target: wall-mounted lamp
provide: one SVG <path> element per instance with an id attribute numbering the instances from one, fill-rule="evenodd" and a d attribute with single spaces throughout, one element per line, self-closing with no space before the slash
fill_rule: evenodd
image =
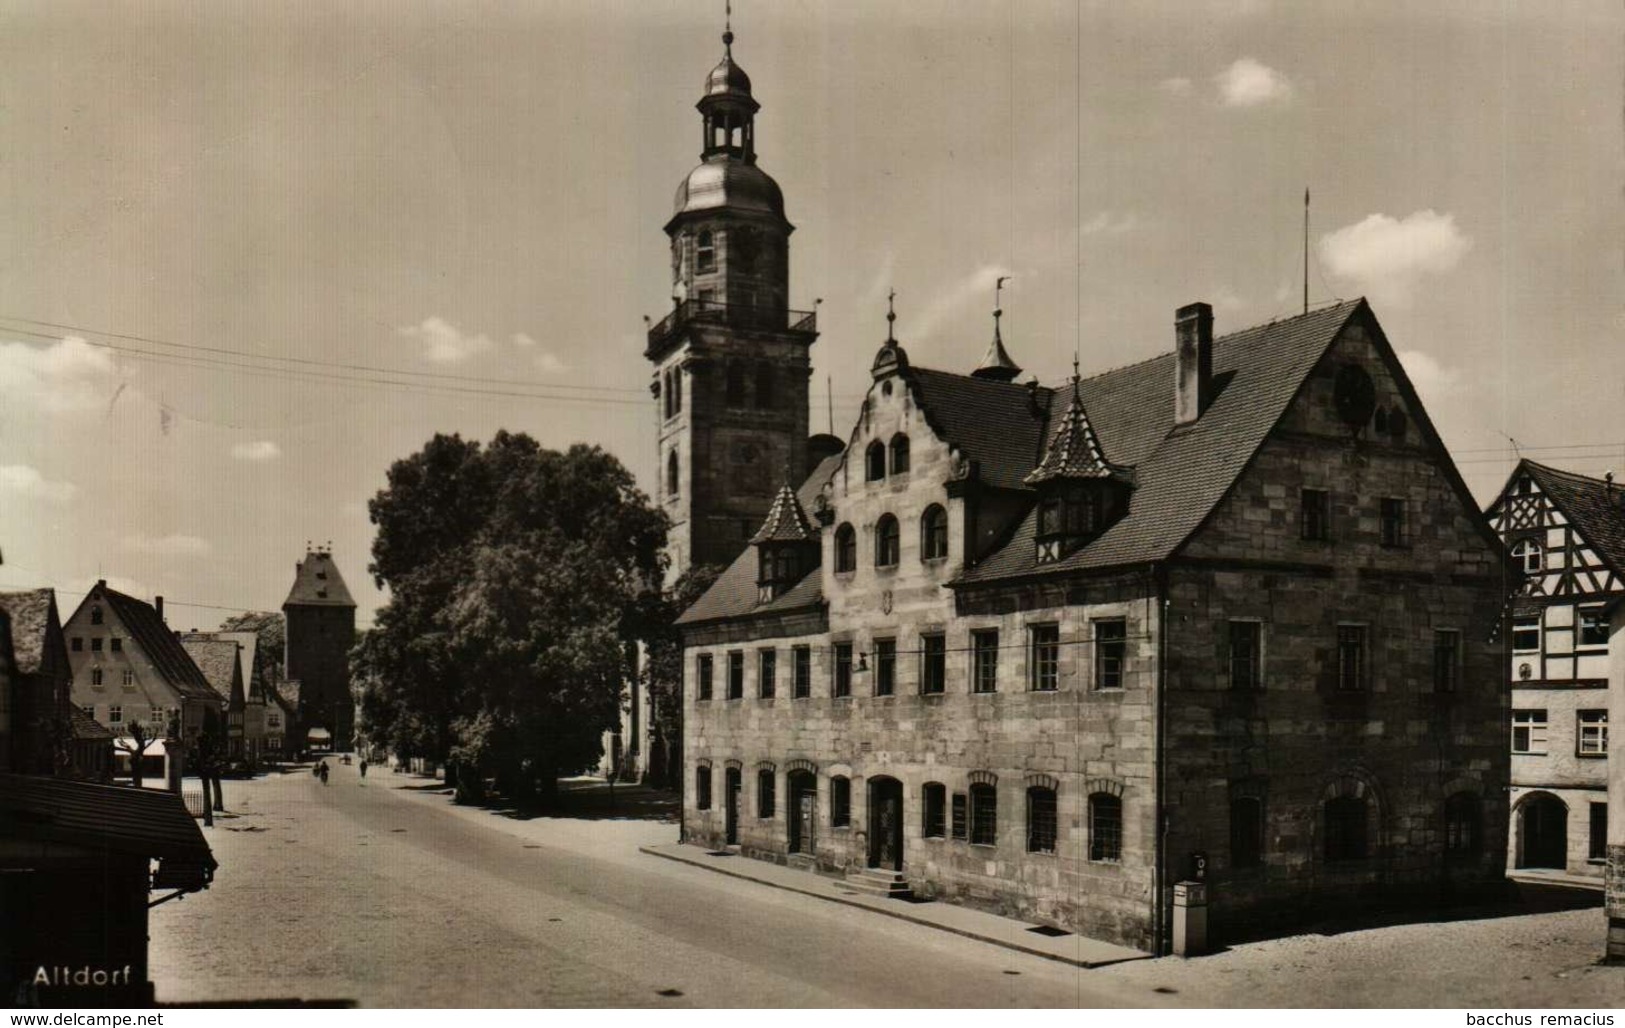
<path id="1" fill-rule="evenodd" d="M 866 657 L 866 652 L 860 651 L 858 664 L 854 670 L 858 673 L 866 673 L 869 669 Z"/>

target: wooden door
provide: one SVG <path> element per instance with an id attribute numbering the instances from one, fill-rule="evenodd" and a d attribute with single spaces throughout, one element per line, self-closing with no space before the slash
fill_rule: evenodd
<path id="1" fill-rule="evenodd" d="M 870 843 L 869 866 L 901 871 L 903 867 L 903 804 L 901 783 L 894 779 L 883 778 L 872 781 L 870 788 Z"/>

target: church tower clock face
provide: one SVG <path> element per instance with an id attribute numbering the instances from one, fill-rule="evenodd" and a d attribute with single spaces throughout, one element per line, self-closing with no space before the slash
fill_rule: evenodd
<path id="1" fill-rule="evenodd" d="M 1356 364 L 1345 364 L 1338 372 L 1334 383 L 1333 400 L 1339 418 L 1352 430 L 1359 430 L 1372 418 L 1376 404 L 1376 393 L 1375 384 L 1365 369 Z"/>

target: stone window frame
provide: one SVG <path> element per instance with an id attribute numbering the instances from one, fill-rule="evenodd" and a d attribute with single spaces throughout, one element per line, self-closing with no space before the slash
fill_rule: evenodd
<path id="1" fill-rule="evenodd" d="M 1482 853 L 1484 844 L 1482 798 L 1475 790 L 1461 789 L 1447 794 L 1441 808 L 1443 847 L 1447 858 L 1460 859 L 1476 858 Z"/>
<path id="2" fill-rule="evenodd" d="M 740 649 L 728 650 L 725 655 L 727 659 L 725 689 L 725 700 L 730 701 L 736 701 L 744 699 L 745 673 L 744 651 Z"/>
<path id="3" fill-rule="evenodd" d="M 994 848 L 998 842 L 998 820 L 997 816 L 998 796 L 996 777 L 984 772 L 972 772 L 967 790 L 969 802 L 969 822 L 968 841 L 970 845 Z"/>
<path id="4" fill-rule="evenodd" d="M 775 699 L 777 679 L 777 647 L 767 646 L 758 649 L 758 699 Z"/>
<path id="5" fill-rule="evenodd" d="M 1028 690 L 1032 692 L 1054 692 L 1059 690 L 1060 680 L 1060 626 L 1057 621 L 1047 620 L 1027 624 L 1027 648 L 1029 660 Z"/>
<path id="6" fill-rule="evenodd" d="M 777 768 L 770 762 L 758 762 L 756 775 L 757 789 L 757 816 L 759 820 L 773 820 L 776 816 L 777 805 L 776 800 Z"/>
<path id="7" fill-rule="evenodd" d="M 877 439 L 871 442 L 865 450 L 864 461 L 864 482 L 870 482 L 882 481 L 886 478 L 887 456 L 887 449 L 885 443 Z"/>
<path id="8" fill-rule="evenodd" d="M 921 791 L 922 809 L 922 838 L 933 839 L 946 839 L 948 835 L 948 808 L 947 789 L 945 784 L 937 781 L 925 782 Z"/>
<path id="9" fill-rule="evenodd" d="M 893 476 L 909 472 L 911 463 L 910 444 L 909 438 L 906 433 L 898 432 L 892 436 L 887 447 L 888 453 L 888 473 Z"/>
<path id="10" fill-rule="evenodd" d="M 668 454 L 666 465 L 666 496 L 675 497 L 679 495 L 680 485 L 680 459 L 677 451 L 674 447 Z"/>
<path id="11" fill-rule="evenodd" d="M 1232 617 L 1227 619 L 1226 660 L 1225 664 L 1230 688 L 1238 691 L 1249 692 L 1263 691 L 1265 687 L 1265 640 L 1264 619 L 1256 617 Z M 1238 663 L 1237 632 L 1238 626 L 1249 626 L 1252 630 L 1251 657 L 1244 679 L 1238 682 Z"/>
<path id="12" fill-rule="evenodd" d="M 123 724 L 122 709 L 122 705 L 114 704 L 108 706 L 108 725 Z"/>
<path id="13" fill-rule="evenodd" d="M 1607 833 L 1608 803 L 1604 802 L 1588 801 L 1588 837 L 1587 864 L 1607 864 Z"/>
<path id="14" fill-rule="evenodd" d="M 1337 692 L 1347 694 L 1362 694 L 1370 691 L 1372 679 L 1371 664 L 1371 632 L 1369 622 L 1339 621 L 1336 625 L 1334 656 L 1334 687 Z M 1354 659 L 1350 662 L 1351 653 Z"/>
<path id="15" fill-rule="evenodd" d="M 707 760 L 701 760 L 696 764 L 695 773 L 695 782 L 696 810 L 712 810 L 713 799 L 712 764 Z"/>
<path id="16" fill-rule="evenodd" d="M 1304 487 L 1300 491 L 1300 541 L 1323 543 L 1332 541 L 1332 495 L 1329 489 Z"/>
<path id="17" fill-rule="evenodd" d="M 109 644 L 110 652 L 122 652 L 122 638 L 114 636 L 115 637 L 110 637 Z"/>
<path id="18" fill-rule="evenodd" d="M 91 685 L 98 687 L 103 686 L 103 670 L 99 667 L 93 667 L 91 670 Z"/>
<path id="19" fill-rule="evenodd" d="M 830 827 L 835 830 L 851 829 L 851 779 L 850 775 L 832 774 L 830 778 Z"/>
<path id="20" fill-rule="evenodd" d="M 1374 777 L 1363 769 L 1351 768 L 1333 777 L 1324 788 L 1316 816 L 1316 824 L 1319 831 L 1314 850 L 1315 858 L 1319 863 L 1364 866 L 1383 857 L 1383 826 L 1386 806 Z M 1357 840 L 1334 838 L 1331 817 L 1335 806 L 1343 827 L 1354 827 L 1352 804 L 1341 801 L 1359 801 L 1363 816 L 1358 823 L 1360 833 Z M 1346 849 L 1350 841 L 1357 841 L 1360 845 L 1357 853 Z"/>
<path id="21" fill-rule="evenodd" d="M 949 537 L 947 512 L 941 504 L 931 503 L 922 514 L 920 522 L 921 539 L 920 544 L 921 560 L 925 562 L 945 560 L 949 557 Z"/>
<path id="22" fill-rule="evenodd" d="M 1122 864 L 1124 826 L 1124 802 L 1120 791 L 1092 788 L 1087 797 L 1088 848 L 1087 855 L 1090 863 Z"/>
<path id="23" fill-rule="evenodd" d="M 940 630 L 920 632 L 920 648 L 919 691 L 922 696 L 939 696 L 946 694 L 947 674 L 947 643 L 946 634 Z"/>
<path id="24" fill-rule="evenodd" d="M 971 690 L 973 695 L 989 695 L 997 692 L 1000 649 L 1000 628 L 996 626 L 971 629 L 971 665 L 972 675 Z M 984 662 L 991 664 L 990 668 L 984 666 Z M 984 646 L 989 640 L 992 645 Z"/>
<path id="25" fill-rule="evenodd" d="M 712 700 L 714 683 L 714 655 L 708 652 L 703 652 L 696 655 L 696 685 L 695 696 L 696 702 L 708 702 Z"/>
<path id="26" fill-rule="evenodd" d="M 1026 853 L 1055 855 L 1058 851 L 1060 838 L 1059 797 L 1060 782 L 1050 775 L 1032 773 L 1026 776 Z"/>
<path id="27" fill-rule="evenodd" d="M 1433 632 L 1433 688 L 1436 693 L 1454 693 L 1459 689 L 1462 661 L 1462 631 L 1454 628 L 1436 628 Z"/>
<path id="28" fill-rule="evenodd" d="M 888 512 L 881 515 L 876 521 L 874 531 L 874 560 L 876 569 L 894 569 L 900 564 L 901 550 L 901 540 L 900 523 L 894 514 Z"/>
<path id="29" fill-rule="evenodd" d="M 1404 497 L 1380 497 L 1378 506 L 1379 516 L 1379 545 L 1385 548 L 1405 548 L 1408 544 L 1408 505 Z"/>
<path id="30" fill-rule="evenodd" d="M 91 643 L 91 652 L 101 652 L 103 649 L 103 637 L 92 637 L 90 641 Z"/>
<path id="31" fill-rule="evenodd" d="M 812 679 L 812 649 L 809 644 L 791 646 L 792 660 L 791 696 L 793 700 L 810 698 Z"/>
<path id="32" fill-rule="evenodd" d="M 1127 687 L 1128 669 L 1128 624 L 1125 616 L 1091 619 L 1091 633 L 1094 646 L 1094 670 L 1092 683 L 1094 691 L 1121 691 Z M 1102 638 L 1102 627 L 1115 626 L 1122 634 L 1112 638 Z M 1111 662 L 1115 659 L 1116 665 L 1114 672 Z M 1115 684 L 1111 683 L 1115 673 Z"/>
<path id="33" fill-rule="evenodd" d="M 703 229 L 696 235 L 695 260 L 695 274 L 708 274 L 717 271 L 717 248 L 715 235 L 711 229 Z"/>
<path id="34" fill-rule="evenodd" d="M 854 527 L 849 522 L 844 522 L 836 528 L 833 543 L 833 570 L 835 574 L 853 574 L 857 569 L 858 558 L 857 547 L 857 534 Z"/>
<path id="35" fill-rule="evenodd" d="M 879 637 L 872 640 L 875 657 L 875 668 L 873 694 L 876 698 L 896 695 L 898 655 L 896 637 Z"/>
<path id="36" fill-rule="evenodd" d="M 840 640 L 832 643 L 831 680 L 831 697 L 837 699 L 851 698 L 852 693 L 852 676 L 854 671 L 853 658 L 854 647 L 850 640 Z"/>

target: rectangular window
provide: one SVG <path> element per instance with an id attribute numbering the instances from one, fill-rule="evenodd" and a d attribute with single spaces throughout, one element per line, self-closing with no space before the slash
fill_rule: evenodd
<path id="1" fill-rule="evenodd" d="M 850 823 L 850 780 L 842 775 L 831 778 L 831 827 L 848 827 Z"/>
<path id="2" fill-rule="evenodd" d="M 71 641 L 71 650 L 75 652 L 83 652 L 83 637 L 73 637 Z"/>
<path id="3" fill-rule="evenodd" d="M 1405 542 L 1405 500 L 1397 498 L 1383 498 L 1380 502 L 1380 541 L 1382 546 L 1389 547 L 1403 546 Z"/>
<path id="4" fill-rule="evenodd" d="M 928 695 L 942 694 L 945 690 L 946 674 L 946 649 L 945 636 L 938 634 L 922 635 L 921 692 Z"/>
<path id="5" fill-rule="evenodd" d="M 94 705 L 85 705 L 80 708 L 86 716 L 93 719 L 95 718 L 95 709 Z"/>
<path id="6" fill-rule="evenodd" d="M 970 787 L 971 810 L 970 843 L 974 845 L 996 846 L 997 836 L 997 796 L 995 787 L 989 784 L 977 783 Z"/>
<path id="7" fill-rule="evenodd" d="M 267 713 L 267 726 L 274 729 L 281 727 L 281 717 L 279 713 Z"/>
<path id="8" fill-rule="evenodd" d="M 110 647 L 112 652 L 122 652 L 122 639 L 118 637 L 113 637 L 110 641 Z"/>
<path id="9" fill-rule="evenodd" d="M 1578 645 L 1587 648 L 1606 648 L 1608 644 L 1609 625 L 1602 606 L 1591 606 L 1579 608 L 1579 632 Z"/>
<path id="10" fill-rule="evenodd" d="M 1057 803 L 1055 790 L 1044 787 L 1033 786 L 1027 789 L 1028 807 L 1028 841 L 1027 848 L 1029 852 L 1052 853 L 1056 852 L 1057 830 Z"/>
<path id="11" fill-rule="evenodd" d="M 712 698 L 713 684 L 713 656 L 708 653 L 703 653 L 697 656 L 697 680 L 696 699 L 706 702 Z"/>
<path id="12" fill-rule="evenodd" d="M 1302 489 L 1300 499 L 1300 526 L 1301 538 L 1307 541 L 1327 541 L 1330 537 L 1330 495 L 1328 491 L 1312 489 Z"/>
<path id="13" fill-rule="evenodd" d="M 1263 832 L 1262 801 L 1255 797 L 1239 797 L 1230 802 L 1230 855 L 1232 868 L 1247 868 L 1260 866 L 1263 861 Z"/>
<path id="14" fill-rule="evenodd" d="M 775 813 L 775 770 L 764 768 L 758 771 L 758 816 L 762 819 L 771 819 Z"/>
<path id="15" fill-rule="evenodd" d="M 1261 688 L 1261 623 L 1254 621 L 1229 621 L 1229 667 L 1231 688 L 1250 692 Z"/>
<path id="16" fill-rule="evenodd" d="M 943 838 L 946 833 L 946 793 L 945 786 L 939 783 L 927 783 L 923 789 L 923 803 L 924 813 L 922 829 L 923 836 L 927 838 Z"/>
<path id="17" fill-rule="evenodd" d="M 1115 862 L 1121 860 L 1122 844 L 1122 802 L 1119 797 L 1106 793 L 1096 793 L 1089 797 L 1090 843 L 1089 860 Z"/>
<path id="18" fill-rule="evenodd" d="M 709 810 L 712 805 L 712 791 L 711 768 L 707 766 L 701 766 L 696 769 L 696 810 Z"/>
<path id="19" fill-rule="evenodd" d="M 792 649 L 792 698 L 801 699 L 810 697 L 811 681 L 811 649 L 807 646 L 797 646 Z"/>
<path id="20" fill-rule="evenodd" d="M 1576 751 L 1579 756 L 1592 757 L 1606 757 L 1608 749 L 1608 711 L 1605 709 L 1577 710 L 1577 726 Z"/>
<path id="21" fill-rule="evenodd" d="M 91 648 L 92 652 L 101 652 L 103 649 L 103 639 L 99 637 L 91 638 Z"/>
<path id="22" fill-rule="evenodd" d="M 1608 804 L 1599 802 L 1590 802 L 1589 807 L 1589 841 L 1588 860 L 1601 862 L 1607 859 L 1607 824 Z"/>
<path id="23" fill-rule="evenodd" d="M 97 667 L 92 669 L 91 674 L 91 683 L 94 687 L 103 685 L 103 672 L 101 668 Z"/>
<path id="24" fill-rule="evenodd" d="M 776 678 L 777 650 L 769 648 L 759 651 L 759 698 L 774 698 L 776 690 Z"/>
<path id="25" fill-rule="evenodd" d="M 1433 682 L 1435 692 L 1446 693 L 1455 692 L 1458 686 L 1460 670 L 1460 632 L 1456 630 L 1436 630 L 1434 634 L 1433 653 Z"/>
<path id="26" fill-rule="evenodd" d="M 875 644 L 875 655 L 876 669 L 874 690 L 876 696 L 890 696 L 895 694 L 896 664 L 896 644 L 894 639 L 876 639 Z"/>
<path id="27" fill-rule="evenodd" d="M 1337 687 L 1341 692 L 1363 691 L 1367 684 L 1367 636 L 1366 627 L 1361 625 L 1339 625 L 1337 631 Z"/>
<path id="28" fill-rule="evenodd" d="M 851 696 L 852 661 L 852 645 L 848 643 L 835 643 L 834 648 L 832 695 L 838 698 Z"/>
<path id="29" fill-rule="evenodd" d="M 1035 691 L 1055 691 L 1058 687 L 1059 626 L 1054 624 L 1032 625 L 1029 629 L 1030 671 L 1030 688 Z"/>
<path id="30" fill-rule="evenodd" d="M 122 707 L 118 705 L 111 705 L 109 708 L 109 725 L 122 723 Z"/>
<path id="31" fill-rule="evenodd" d="M 952 795 L 951 806 L 951 826 L 952 838 L 959 840 L 965 840 L 968 835 L 968 799 L 965 793 L 956 793 Z"/>
<path id="32" fill-rule="evenodd" d="M 1124 687 L 1124 670 L 1126 651 L 1126 620 L 1118 618 L 1093 622 L 1095 641 L 1095 688 L 1099 690 L 1120 689 Z"/>
<path id="33" fill-rule="evenodd" d="M 1538 652 L 1541 647 L 1541 632 L 1540 615 L 1514 616 L 1512 626 L 1512 647 L 1515 652 Z"/>
<path id="34" fill-rule="evenodd" d="M 740 651 L 729 651 L 727 655 L 727 700 L 741 700 L 744 693 L 744 653 Z"/>
<path id="35" fill-rule="evenodd" d="M 973 693 L 994 693 L 997 688 L 997 676 L 999 652 L 999 631 L 995 629 L 976 631 L 972 633 L 973 660 L 972 664 L 973 680 Z"/>
<path id="36" fill-rule="evenodd" d="M 134 684 L 134 677 L 132 669 L 124 669 L 122 672 L 122 685 L 125 687 L 132 687 Z"/>
<path id="37" fill-rule="evenodd" d="M 1547 750 L 1547 711 L 1543 709 L 1525 709 L 1512 711 L 1512 752 L 1519 754 L 1544 754 Z"/>

